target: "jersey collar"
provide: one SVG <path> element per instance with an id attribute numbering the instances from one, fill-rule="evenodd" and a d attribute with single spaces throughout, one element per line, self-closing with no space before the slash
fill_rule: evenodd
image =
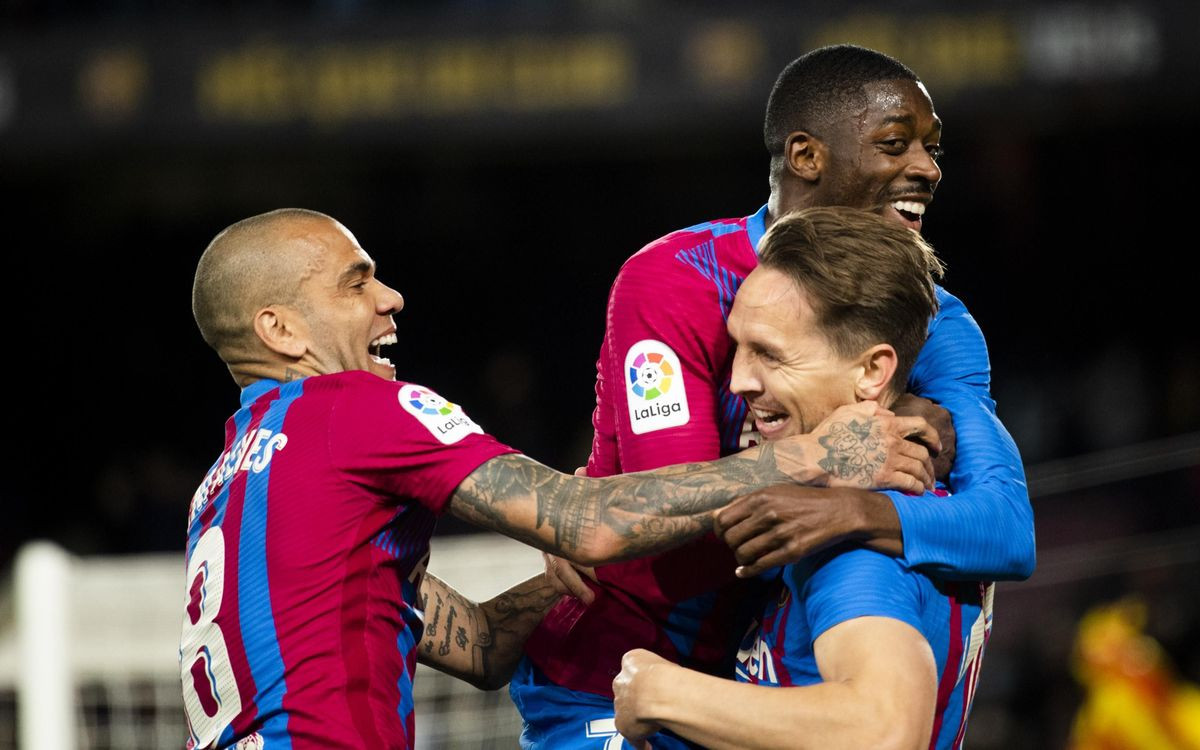
<path id="1" fill-rule="evenodd" d="M 280 387 L 280 382 L 270 379 L 261 379 L 247 386 L 241 391 L 240 402 L 242 408 L 247 408 L 256 401 L 263 395 L 269 391 Z"/>

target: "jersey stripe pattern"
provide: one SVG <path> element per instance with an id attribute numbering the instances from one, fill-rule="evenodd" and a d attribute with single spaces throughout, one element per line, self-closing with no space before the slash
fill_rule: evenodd
<path id="1" fill-rule="evenodd" d="M 436 520 L 457 485 L 483 462 L 512 450 L 483 434 L 458 408 L 418 385 L 383 380 L 367 372 L 348 372 L 283 383 L 261 380 L 243 390 L 241 407 L 226 423 L 224 449 L 191 499 L 186 550 L 187 584 L 180 652 L 182 686 L 190 733 L 189 748 L 411 748 L 414 739 L 412 679 L 423 627 L 418 594 Z"/>

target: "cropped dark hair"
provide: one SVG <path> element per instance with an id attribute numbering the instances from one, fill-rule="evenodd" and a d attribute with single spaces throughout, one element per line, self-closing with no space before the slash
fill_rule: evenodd
<path id="1" fill-rule="evenodd" d="M 787 65 L 778 77 L 769 97 L 764 124 L 764 143 L 773 160 L 782 156 L 787 137 L 791 132 L 806 131 L 821 139 L 830 122 L 842 119 L 851 107 L 865 105 L 864 85 L 881 80 L 918 80 L 915 73 L 897 60 L 877 51 L 854 45 L 834 45 L 810 51 Z"/>

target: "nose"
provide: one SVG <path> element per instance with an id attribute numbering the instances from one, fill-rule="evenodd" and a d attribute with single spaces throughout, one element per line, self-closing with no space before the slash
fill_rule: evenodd
<path id="1" fill-rule="evenodd" d="M 931 191 L 935 189 L 942 176 L 941 170 L 934 158 L 921 143 L 915 142 L 911 147 L 915 154 L 914 158 L 910 160 L 906 168 L 905 174 L 908 179 L 918 181 L 924 181 L 929 185 Z"/>
<path id="2" fill-rule="evenodd" d="M 391 315 L 400 312 L 404 306 L 404 297 L 398 292 L 380 281 L 381 292 L 377 299 L 377 313 L 380 315 Z"/>
<path id="3" fill-rule="evenodd" d="M 735 394 L 747 399 L 762 393 L 762 386 L 748 350 L 738 346 L 735 352 L 730 384 L 730 390 Z"/>

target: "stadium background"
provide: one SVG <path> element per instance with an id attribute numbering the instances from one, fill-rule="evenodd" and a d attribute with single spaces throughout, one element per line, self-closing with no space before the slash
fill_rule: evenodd
<path id="1" fill-rule="evenodd" d="M 0 533 L 0 634 L 12 623 L 11 571 L 18 548 L 30 539 L 50 539 L 80 556 L 179 551 L 187 498 L 214 456 L 237 389 L 193 328 L 188 301 L 195 260 L 213 234 L 238 218 L 285 205 L 327 211 L 351 228 L 407 302 L 391 357 L 403 378 L 435 387 L 500 438 L 565 471 L 586 460 L 592 387 L 607 288 L 623 260 L 651 238 L 703 220 L 752 213 L 768 195 L 760 117 L 774 76 L 788 60 L 819 44 L 852 40 L 896 54 L 924 79 L 946 124 L 943 180 L 924 230 L 950 268 L 944 284 L 968 304 L 989 338 L 998 408 L 1026 457 L 1038 526 L 1039 568 L 1029 583 L 1001 586 L 993 641 L 968 737 L 973 747 L 1062 747 L 1084 694 L 1068 667 L 1077 622 L 1089 607 L 1137 594 L 1148 604 L 1147 627 L 1183 680 L 1200 681 L 1200 341 L 1196 331 L 1195 197 L 1200 11 L 1193 3 L 921 3 L 901 13 L 884 4 L 678 3 L 631 0 L 382 2 L 30 2 L 0 1 L 0 176 L 6 245 L 7 454 Z M 0 681 L 0 746 L 13 741 L 14 699 Z M 448 519 L 441 534 L 467 531 Z"/>

